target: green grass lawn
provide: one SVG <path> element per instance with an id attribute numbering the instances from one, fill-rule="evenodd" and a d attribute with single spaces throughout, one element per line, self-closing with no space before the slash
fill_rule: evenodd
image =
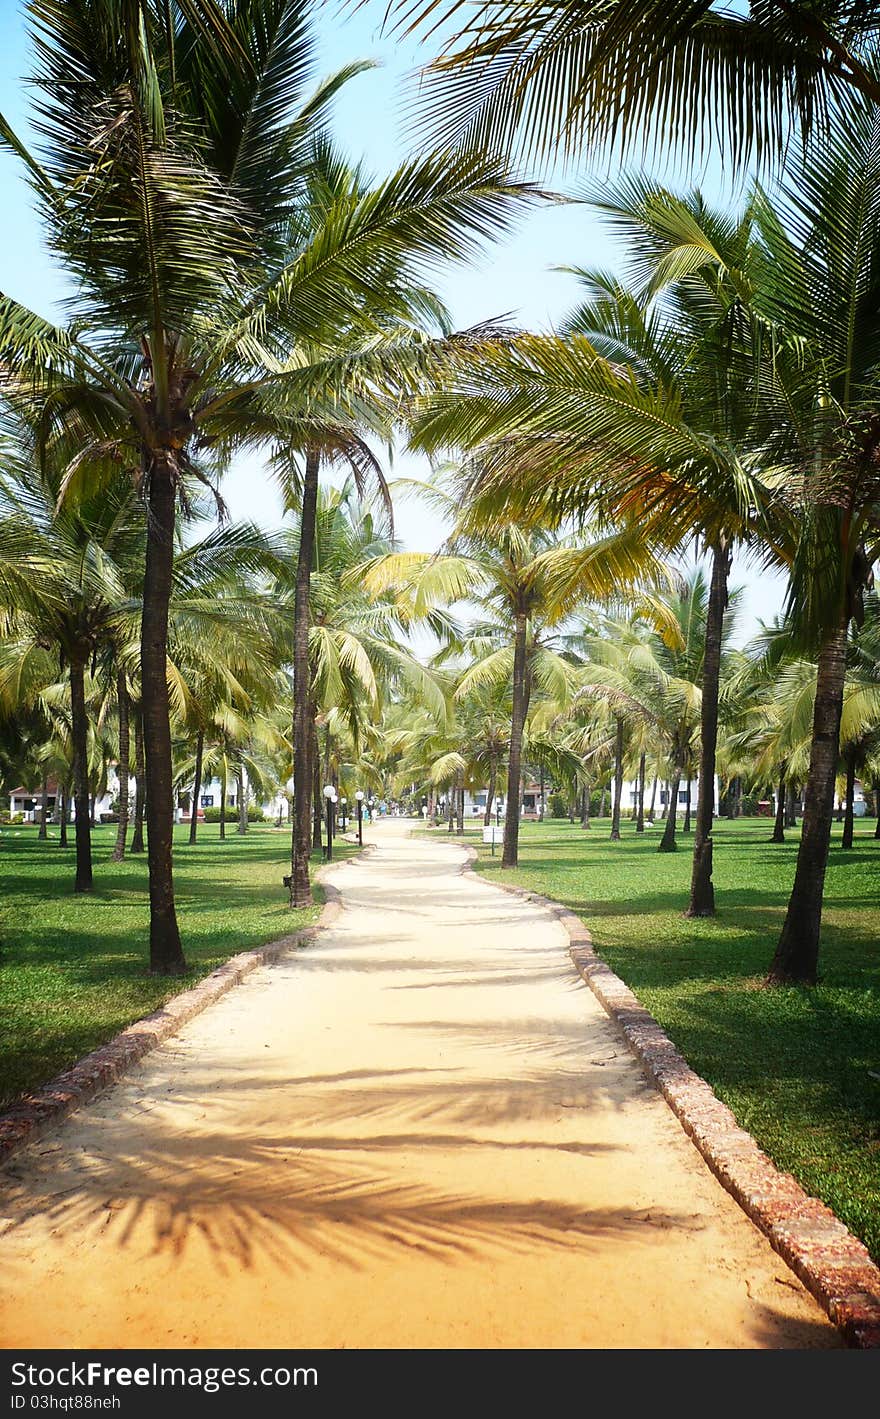
<path id="1" fill-rule="evenodd" d="M 790 832 L 784 847 L 769 843 L 770 823 L 754 819 L 717 824 L 714 875 L 718 915 L 713 921 L 685 919 L 693 838 L 682 838 L 677 854 L 657 854 L 658 828 L 639 839 L 626 823 L 623 842 L 610 843 L 608 822 L 595 824 L 588 834 L 565 821 L 523 825 L 519 868 L 503 877 L 570 906 L 589 927 L 597 950 L 654 1014 L 697 1072 L 706 1078 L 775 1162 L 831 1207 L 880 1259 L 880 1081 L 869 1072 L 880 1074 L 880 843 L 873 840 L 874 821 L 858 824 L 853 850 L 839 848 L 840 826 L 834 827 L 826 889 L 819 985 L 816 989 L 765 990 L 760 986 L 772 956 L 793 877 L 798 834 Z M 480 869 L 490 877 L 500 873 L 500 856 L 481 846 Z"/>
<path id="2" fill-rule="evenodd" d="M 116 864 L 110 861 L 117 829 L 109 826 L 94 830 L 95 891 L 89 895 L 73 895 L 74 852 L 60 849 L 56 826 L 48 842 L 38 843 L 36 827 L 4 827 L 0 836 L 0 1105 L 41 1083 L 218 966 L 231 955 L 281 937 L 316 919 L 318 908 L 289 911 L 281 878 L 289 869 L 289 834 L 268 825 L 252 825 L 242 838 L 228 824 L 226 841 L 219 841 L 219 824 L 201 825 L 197 845 L 188 846 L 188 826 L 176 829 L 175 870 L 178 913 L 190 974 L 179 979 L 154 978 L 147 975 L 148 937 L 147 863 L 144 855 Z M 334 860 L 357 850 L 338 841 L 334 846 Z"/>

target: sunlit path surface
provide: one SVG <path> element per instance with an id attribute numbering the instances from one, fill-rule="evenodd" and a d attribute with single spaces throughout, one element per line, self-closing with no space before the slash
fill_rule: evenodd
<path id="1" fill-rule="evenodd" d="M 391 820 L 376 827 L 377 852 L 336 874 L 346 910 L 317 944 L 253 975 L 96 1103 L 13 1161 L 3 1178 L 0 1325 L 5 1346 L 604 1347 L 805 1347 L 837 1345 L 837 1337 L 809 1296 L 710 1174 L 659 1096 L 648 1086 L 602 1011 L 569 963 L 563 929 L 541 909 L 461 872 L 464 853 L 446 842 L 406 837 L 406 823 Z"/>

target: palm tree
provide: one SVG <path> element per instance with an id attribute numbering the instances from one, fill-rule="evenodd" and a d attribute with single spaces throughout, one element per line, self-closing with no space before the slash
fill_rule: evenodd
<path id="1" fill-rule="evenodd" d="M 658 0 L 563 0 L 539 6 L 520 0 L 471 7 L 463 20 L 461 0 L 393 0 L 389 10 L 401 30 L 443 35 L 442 51 L 421 73 L 423 123 L 447 141 L 471 147 L 503 148 L 541 161 L 577 160 L 601 142 L 623 150 L 670 144 L 693 158 L 704 154 L 712 136 L 740 163 L 753 154 L 782 157 L 794 127 L 809 135 L 852 97 L 880 98 L 873 56 L 877 22 L 873 8 L 836 0 L 821 8 L 785 2 L 769 7 L 756 1 L 737 9 L 721 3 L 662 3 Z"/>
<path id="2" fill-rule="evenodd" d="M 695 571 L 683 594 L 668 598 L 677 633 L 664 638 L 639 614 L 627 620 L 608 618 L 598 635 L 584 639 L 588 662 L 582 673 L 582 696 L 606 702 L 615 727 L 615 812 L 612 824 L 612 838 L 620 838 L 619 806 L 623 779 L 625 726 L 639 727 L 658 743 L 669 770 L 670 794 L 665 829 L 657 850 L 666 852 L 675 850 L 679 787 L 682 776 L 690 777 L 694 741 L 699 723 L 701 695 L 699 685 L 703 644 L 700 611 L 705 615 L 706 595 L 701 571 Z M 714 793 L 714 782 L 700 785 L 701 795 Z"/>
<path id="3" fill-rule="evenodd" d="M 876 408 L 877 373 L 880 366 L 880 327 L 875 319 L 880 241 L 880 112 L 868 105 L 810 151 L 806 161 L 796 163 L 784 188 L 779 213 L 766 204 L 758 214 L 767 251 L 766 274 L 754 301 L 769 324 L 782 335 L 775 362 L 779 394 L 767 410 L 770 418 L 786 407 L 787 417 L 776 425 L 779 459 L 788 461 L 787 483 L 801 518 L 801 532 L 791 572 L 789 611 L 802 631 L 817 647 L 817 680 L 810 759 L 795 879 L 783 928 L 768 975 L 768 984 L 811 983 L 816 981 L 824 883 L 833 809 L 850 624 L 864 619 L 864 595 L 879 548 L 876 462 L 880 439 Z"/>
<path id="4" fill-rule="evenodd" d="M 714 782 L 720 654 L 732 549 L 738 543 L 762 549 L 780 542 L 782 514 L 765 486 L 756 433 L 755 357 L 760 348 L 748 299 L 762 262 L 750 209 L 736 222 L 708 210 L 698 193 L 686 200 L 634 180 L 602 198 L 602 208 L 631 240 L 632 287 L 601 273 L 578 271 L 588 296 L 558 336 L 528 336 L 483 348 L 476 359 L 463 358 L 443 389 L 423 400 L 417 435 L 423 444 L 453 438 L 478 451 L 470 487 L 479 507 L 539 524 L 553 517 L 636 519 L 646 537 L 671 550 L 696 533 L 713 562 L 702 676 L 701 781 Z M 697 817 L 689 915 L 709 915 L 715 910 L 712 874 L 712 802 L 704 796 Z"/>
<path id="5" fill-rule="evenodd" d="M 462 499 L 443 486 L 442 479 L 422 491 L 448 513 L 459 514 L 442 554 L 404 553 L 381 559 L 367 573 L 367 586 L 379 591 L 394 585 L 416 614 L 466 599 L 487 614 L 488 622 L 473 626 L 469 640 L 472 659 L 455 692 L 463 697 L 479 686 L 508 685 L 511 693 L 511 722 L 508 755 L 505 827 L 502 868 L 516 867 L 518 857 L 523 739 L 532 693 L 536 686 L 563 700 L 568 695 L 571 665 L 552 643 L 553 635 L 578 605 L 634 583 L 640 575 L 658 574 L 658 567 L 636 529 L 626 529 L 590 543 L 575 540 L 560 544 L 541 527 L 525 527 L 501 517 L 482 516 L 477 507 L 458 513 Z M 416 435 L 423 446 L 434 439 L 423 424 Z M 436 443 L 449 442 L 445 430 Z"/>
<path id="6" fill-rule="evenodd" d="M 76 319 L 69 327 L 54 325 L 6 296 L 0 303 L 0 355 L 16 379 L 10 391 L 67 460 L 66 494 L 103 481 L 108 467 L 130 469 L 148 507 L 140 657 L 151 907 L 150 970 L 167 975 L 186 969 L 172 891 L 171 737 L 166 680 L 167 634 L 177 500 L 234 447 L 254 446 L 284 433 L 295 446 L 311 447 L 310 436 L 346 423 L 383 381 L 387 390 L 404 357 L 368 313 L 397 314 L 412 329 L 412 300 L 387 278 L 389 263 L 465 256 L 503 225 L 530 192 L 509 182 L 497 161 L 447 156 L 408 163 L 378 189 L 350 194 L 343 211 L 328 203 L 317 224 L 307 173 L 326 166 L 319 129 L 339 77 L 303 100 L 312 58 L 307 5 L 258 0 L 221 6 L 208 0 L 93 0 L 86 20 L 79 4 L 66 0 L 40 17 L 36 92 L 43 153 L 37 161 L 4 123 L 4 138 L 24 162 L 41 209 L 50 247 L 65 261 L 78 283 Z M 323 341 L 320 358 L 313 355 L 316 332 Z"/>
<path id="7" fill-rule="evenodd" d="M 443 697 L 434 679 L 402 643 L 413 618 L 389 598 L 371 595 L 361 576 L 361 568 L 389 551 L 388 510 L 383 497 L 385 517 L 378 520 L 360 498 L 363 479 L 351 477 L 339 488 L 316 489 L 310 513 L 307 500 L 296 517 L 270 591 L 270 599 L 282 617 L 278 625 L 280 655 L 289 655 L 288 625 L 283 617 L 294 600 L 294 667 L 300 635 L 296 616 L 304 603 L 308 614 L 306 695 L 300 695 L 294 728 L 294 766 L 299 743 L 307 774 L 305 790 L 294 771 L 293 855 L 301 865 L 305 850 L 312 851 L 315 809 L 320 814 L 320 793 L 313 790 L 321 771 L 317 751 L 319 720 L 332 712 L 343 719 L 352 748 L 357 752 L 370 723 L 379 715 L 384 697 L 414 691 L 429 705 L 442 704 Z M 302 548 L 310 542 L 308 597 L 302 603 Z M 291 900 L 297 900 L 297 876 L 291 871 Z M 325 753 L 334 731 L 325 720 Z M 303 532 L 304 520 L 311 522 L 311 534 Z"/>
<path id="8" fill-rule="evenodd" d="M 7 480 L 0 496 L 0 539 L 9 542 L 7 562 L 7 620 L 0 673 L 0 695 L 13 702 L 32 703 L 66 671 L 69 689 L 76 852 L 75 893 L 92 890 L 91 813 L 89 782 L 89 662 L 109 650 L 112 664 L 118 665 L 135 638 L 136 610 L 129 601 L 124 570 L 137 538 L 135 500 L 129 480 L 119 476 L 97 496 L 81 501 L 77 508 L 56 508 L 58 485 L 51 464 L 30 458 L 26 431 L 20 429 L 19 461 L 12 462 L 7 449 Z M 14 538 L 16 546 L 15 564 L 20 575 L 12 577 Z"/>

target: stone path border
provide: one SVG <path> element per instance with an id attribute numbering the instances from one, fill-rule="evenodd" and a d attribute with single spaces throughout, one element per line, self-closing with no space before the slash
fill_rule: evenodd
<path id="1" fill-rule="evenodd" d="M 824 1203 L 806 1193 L 792 1176 L 780 1172 L 704 1079 L 695 1073 L 639 999 L 594 951 L 590 932 L 578 916 L 561 904 L 525 888 L 484 878 L 491 885 L 546 906 L 558 919 L 569 936 L 569 951 L 577 970 L 619 1029 L 650 1079 L 655 1084 L 717 1179 L 751 1218 L 840 1330 L 852 1348 L 880 1349 L 880 1272 L 867 1250 Z M 472 870 L 480 855 L 472 845 L 462 844 L 469 856 L 462 870 Z"/>
<path id="2" fill-rule="evenodd" d="M 336 887 L 321 880 L 327 866 L 320 868 L 316 876 L 327 897 L 316 923 L 261 947 L 234 955 L 190 989 L 177 994 L 157 1011 L 138 1020 L 33 1093 L 24 1096 L 0 1115 L 0 1164 L 66 1116 L 123 1076 L 132 1066 L 247 977 L 256 968 L 276 961 L 291 949 L 303 947 L 335 920 L 341 910 L 340 894 Z M 371 852 L 376 844 L 370 843 L 356 854 L 329 867 L 343 866 Z"/>

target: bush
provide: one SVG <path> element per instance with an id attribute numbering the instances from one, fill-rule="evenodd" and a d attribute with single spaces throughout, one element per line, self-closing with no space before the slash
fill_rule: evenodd
<path id="1" fill-rule="evenodd" d="M 549 797 L 549 813 L 552 818 L 564 818 L 568 816 L 568 802 L 565 796 L 559 792 L 552 792 Z"/>
<path id="2" fill-rule="evenodd" d="M 263 823 L 266 819 L 262 807 L 255 804 L 249 804 L 247 811 L 248 823 Z M 208 807 L 203 810 L 205 823 L 220 823 L 220 809 L 219 805 L 215 807 Z M 225 820 L 227 824 L 237 824 L 239 819 L 239 812 L 237 807 L 227 806 L 225 812 Z"/>
<path id="3" fill-rule="evenodd" d="M 749 795 L 743 795 L 741 802 L 741 810 L 743 816 L 756 816 L 758 812 L 758 800 L 757 796 Z"/>

